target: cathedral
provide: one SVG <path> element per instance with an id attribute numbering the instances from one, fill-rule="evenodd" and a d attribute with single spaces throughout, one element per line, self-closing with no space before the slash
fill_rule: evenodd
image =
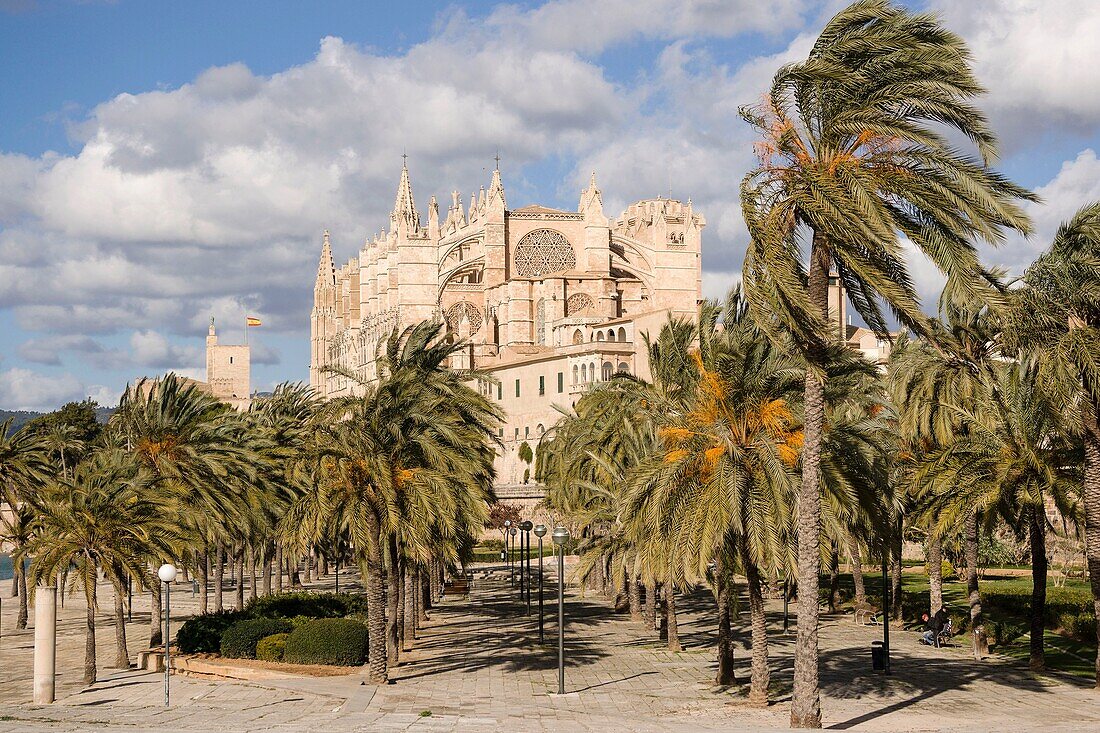
<path id="1" fill-rule="evenodd" d="M 498 485 L 523 485 L 534 472 L 523 443 L 533 450 L 560 414 L 555 405 L 568 409 L 587 388 L 622 371 L 649 378 L 643 335 L 655 336 L 670 316 L 696 317 L 701 294 L 701 233 L 706 221 L 690 203 L 661 197 L 635 202 L 613 220 L 606 216 L 594 173 L 580 197 L 576 212 L 533 205 L 509 209 L 499 170 L 494 171 L 487 191 L 483 186 L 466 207 L 455 191 L 444 217 L 434 196 L 429 200 L 425 222 L 415 206 L 409 172 L 403 165 L 388 229 L 368 240 L 356 255 L 338 268 L 334 263 L 329 232 L 324 232 L 311 317 L 311 386 L 323 399 L 352 393 L 356 382 L 328 370 L 335 366 L 370 379 L 377 376 L 376 345 L 391 332 L 428 318 L 443 319 L 450 336 L 468 345 L 454 357 L 453 368 L 475 367 L 491 376 L 475 386 L 487 397 L 499 403 L 508 417 L 499 435 L 503 445 L 496 463 Z"/>

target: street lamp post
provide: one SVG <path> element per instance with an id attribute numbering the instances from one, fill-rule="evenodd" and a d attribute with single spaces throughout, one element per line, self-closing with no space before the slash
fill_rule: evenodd
<path id="1" fill-rule="evenodd" d="M 524 540 L 526 548 L 522 553 L 521 564 L 521 578 L 525 577 L 526 581 L 520 585 L 525 597 L 527 614 L 531 614 L 531 577 L 530 554 L 531 544 L 530 537 L 530 533 L 534 525 L 530 520 L 526 520 L 519 525 L 524 534 Z"/>
<path id="2" fill-rule="evenodd" d="M 511 556 L 509 548 L 509 535 L 512 524 L 511 520 L 505 520 L 504 523 L 503 533 L 504 537 L 504 552 L 505 556 L 504 558 L 508 564 L 510 576 L 510 584 L 512 580 Z"/>
<path id="3" fill-rule="evenodd" d="M 514 554 L 518 531 L 516 527 L 512 526 L 509 530 L 509 534 L 511 538 L 511 549 L 509 553 L 511 587 L 515 588 L 515 560 L 513 556 Z"/>
<path id="4" fill-rule="evenodd" d="M 538 539 L 539 565 L 538 575 L 539 589 L 538 596 L 539 616 L 538 625 L 540 645 L 544 643 L 544 622 L 543 613 L 544 609 L 543 592 L 543 538 L 547 533 L 547 526 L 540 524 L 533 528 L 534 533 Z"/>
<path id="5" fill-rule="evenodd" d="M 170 593 L 171 583 L 177 578 L 177 568 L 171 564 L 162 564 L 158 570 L 158 577 L 164 584 L 165 595 L 164 612 L 164 649 L 165 653 L 164 682 L 164 699 L 166 708 L 170 703 L 170 612 Z"/>
<path id="6" fill-rule="evenodd" d="M 559 587 L 558 604 L 558 695 L 565 695 L 564 678 L 564 557 L 565 543 L 570 539 L 570 532 L 564 527 L 560 526 L 555 528 L 551 536 L 554 544 L 558 550 L 558 583 Z"/>

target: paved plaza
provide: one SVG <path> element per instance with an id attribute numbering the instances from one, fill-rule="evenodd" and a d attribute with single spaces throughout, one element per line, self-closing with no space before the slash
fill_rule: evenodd
<path id="1" fill-rule="evenodd" d="M 719 689 L 710 684 L 715 672 L 713 615 L 705 592 L 683 600 L 680 628 L 686 651 L 670 654 L 653 633 L 612 612 L 606 598 L 570 594 L 567 599 L 567 695 L 557 696 L 554 608 L 547 604 L 546 646 L 537 644 L 537 603 L 529 617 L 504 574 L 480 573 L 468 600 L 454 598 L 434 610 L 410 658 L 393 672 L 394 683 L 380 688 L 366 684 L 358 669 L 347 676 L 266 680 L 259 683 L 173 677 L 173 707 L 163 708 L 162 675 L 105 668 L 113 660 L 114 632 L 109 614 L 101 614 L 99 632 L 101 681 L 86 690 L 79 681 L 83 655 L 83 605 L 69 598 L 59 620 L 58 702 L 49 706 L 30 705 L 32 631 L 13 632 L 15 603 L 5 598 L 0 653 L 0 731 L 325 731 L 602 731 L 674 731 L 761 730 L 787 727 L 793 636 L 782 636 L 778 607 L 773 622 L 773 695 L 779 702 L 766 709 L 746 705 L 744 688 Z M 880 630 L 855 625 L 847 616 L 825 618 L 822 629 L 823 708 L 826 728 L 887 731 L 957 730 L 961 731 L 1100 730 L 1100 695 L 1083 685 L 1060 678 L 1035 676 L 996 658 L 977 665 L 960 649 L 935 650 L 917 645 L 915 633 L 893 633 L 895 674 L 889 679 L 869 672 L 869 646 Z M 144 647 L 148 638 L 147 612 L 135 598 L 135 623 L 129 627 L 131 652 Z M 181 620 L 196 607 L 189 591 L 173 593 L 173 611 Z M 747 654 L 739 651 L 739 678 L 748 679 Z M 110 610 L 109 593 L 104 589 L 103 610 Z"/>

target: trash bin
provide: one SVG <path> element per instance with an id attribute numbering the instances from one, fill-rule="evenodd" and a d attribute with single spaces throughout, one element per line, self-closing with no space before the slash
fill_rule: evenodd
<path id="1" fill-rule="evenodd" d="M 885 672 L 886 654 L 882 641 L 874 641 L 871 646 L 872 666 L 874 672 Z"/>

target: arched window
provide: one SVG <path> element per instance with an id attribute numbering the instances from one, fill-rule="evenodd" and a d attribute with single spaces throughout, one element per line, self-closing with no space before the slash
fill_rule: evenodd
<path id="1" fill-rule="evenodd" d="M 607 333 L 607 340 L 610 342 L 616 342 L 616 337 L 614 329 L 609 329 Z"/>
<path id="2" fill-rule="evenodd" d="M 582 330 L 578 329 L 574 331 L 572 340 L 573 344 L 583 344 L 583 335 Z"/>
<path id="3" fill-rule="evenodd" d="M 584 384 L 588 382 L 588 370 L 586 364 L 581 364 L 581 380 Z"/>
<path id="4" fill-rule="evenodd" d="M 536 428 L 538 436 L 542 436 L 544 432 L 544 428 L 542 424 L 538 424 Z"/>
<path id="5" fill-rule="evenodd" d="M 574 364 L 572 368 L 572 384 L 578 384 L 578 376 L 579 370 L 578 366 Z"/>
<path id="6" fill-rule="evenodd" d="M 618 330 L 618 341 L 622 342 L 626 342 L 627 338 L 626 337 L 626 332 L 624 327 L 620 327 Z"/>
<path id="7" fill-rule="evenodd" d="M 629 365 L 625 362 L 620 362 L 617 367 L 617 371 L 621 373 L 627 373 L 629 370 Z"/>
<path id="8" fill-rule="evenodd" d="M 592 362 L 589 366 L 589 373 L 591 381 L 596 381 L 598 377 L 597 366 L 595 362 Z"/>
<path id="9" fill-rule="evenodd" d="M 604 362 L 602 366 L 602 378 L 605 382 L 612 378 L 614 366 L 611 362 Z"/>
<path id="10" fill-rule="evenodd" d="M 601 332 L 599 332 L 596 337 L 597 341 L 602 342 L 604 341 L 604 334 Z"/>

